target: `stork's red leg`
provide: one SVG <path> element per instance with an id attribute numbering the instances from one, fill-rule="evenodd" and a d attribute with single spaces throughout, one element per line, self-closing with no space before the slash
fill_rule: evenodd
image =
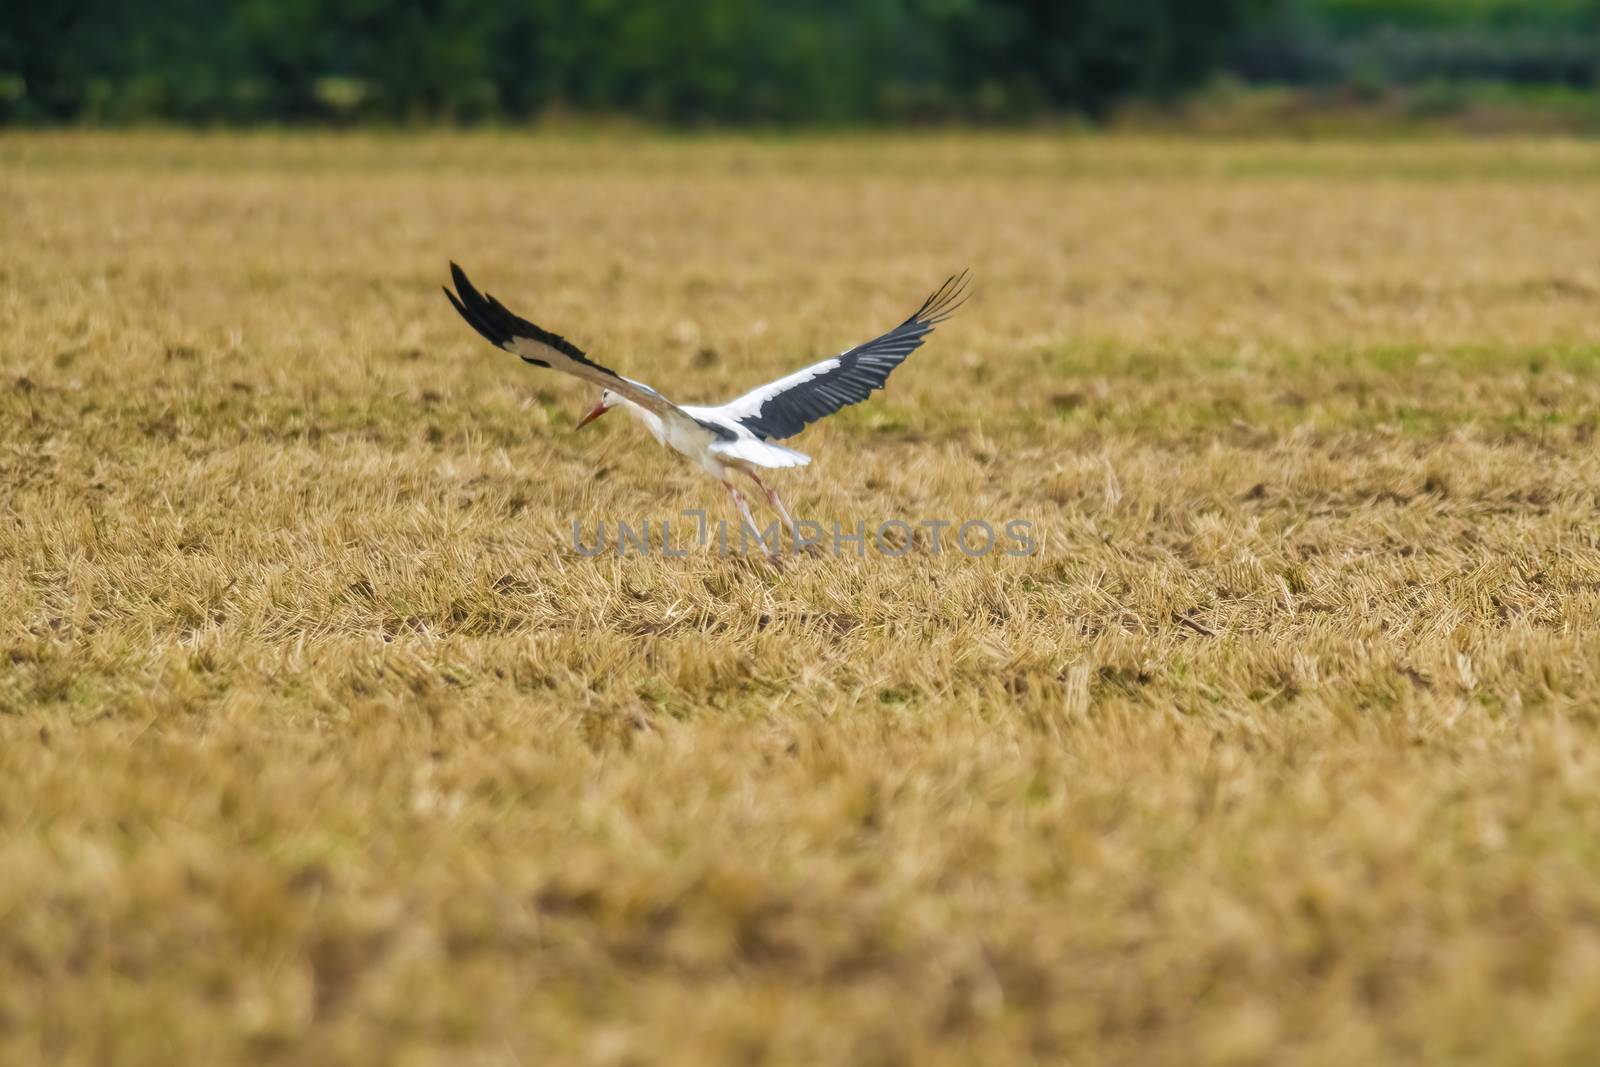
<path id="1" fill-rule="evenodd" d="M 775 489 L 767 487 L 753 471 L 745 471 L 764 493 L 769 504 L 775 508 L 783 519 L 789 530 L 792 540 L 791 544 L 798 544 L 799 533 L 794 521 Z"/>

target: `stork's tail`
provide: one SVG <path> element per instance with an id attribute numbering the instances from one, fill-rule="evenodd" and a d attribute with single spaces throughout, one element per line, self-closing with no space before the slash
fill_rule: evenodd
<path id="1" fill-rule="evenodd" d="M 740 438 L 732 441 L 719 441 L 712 445 L 712 452 L 765 468 L 788 468 L 805 466 L 811 462 L 810 457 L 793 449 L 768 441 L 762 441 L 752 438 Z"/>

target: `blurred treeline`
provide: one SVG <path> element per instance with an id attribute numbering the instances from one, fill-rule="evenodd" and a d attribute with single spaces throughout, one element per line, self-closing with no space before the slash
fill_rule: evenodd
<path id="1" fill-rule="evenodd" d="M 1592 87 L 1600 77 L 1600 0 L 755 0 L 42 0 L 9 0 L 0 14 L 0 122 L 475 122 L 561 115 L 630 116 L 665 123 L 831 123 L 938 120 L 1014 121 L 1072 114 L 1097 118 L 1127 100 L 1170 101 L 1220 75 L 1272 84 L 1415 83 L 1446 79 Z"/>
<path id="2" fill-rule="evenodd" d="M 1259 83 L 1298 85 L 1348 84 L 1359 89 L 1450 82 L 1587 89 L 1600 85 L 1600 0 L 1301 0 L 1279 3 L 1251 23 L 1231 42 L 1227 66 L 1244 80 Z"/>

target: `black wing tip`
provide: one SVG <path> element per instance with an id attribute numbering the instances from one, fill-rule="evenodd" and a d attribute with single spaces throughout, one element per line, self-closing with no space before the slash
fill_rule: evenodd
<path id="1" fill-rule="evenodd" d="M 451 277 L 458 292 L 464 296 L 469 293 L 476 295 L 477 291 L 463 270 L 454 260 L 449 262 Z"/>
<path id="2" fill-rule="evenodd" d="M 503 349 L 512 337 L 505 322 L 498 319 L 493 313 L 489 303 L 473 285 L 459 266 L 451 260 L 451 275 L 457 291 L 453 293 L 447 286 L 443 288 L 453 307 L 470 326 L 492 344 Z"/>
<path id="3" fill-rule="evenodd" d="M 472 310 L 482 318 L 489 319 L 494 305 L 493 298 L 487 296 L 476 288 L 459 265 L 452 261 L 450 265 L 452 278 L 461 302 Z"/>
<path id="4" fill-rule="evenodd" d="M 933 326 L 949 318 L 970 296 L 971 268 L 965 268 L 957 274 L 952 275 L 932 294 L 927 298 L 910 321 Z"/>
<path id="5" fill-rule="evenodd" d="M 448 286 L 441 286 L 442 291 L 456 311 L 471 325 L 472 321 L 458 297 Z"/>
<path id="6" fill-rule="evenodd" d="M 589 360 L 582 350 L 564 337 L 536 325 L 512 312 L 491 295 L 479 291 L 470 281 L 460 266 L 452 260 L 450 266 L 457 293 L 453 295 L 447 287 L 445 291 L 458 312 L 474 329 L 497 347 L 509 351 L 509 345 L 514 339 L 525 338 L 546 345 L 565 356 L 614 376 L 614 372 Z M 536 366 L 549 367 L 550 363 L 518 353 L 520 358 Z"/>

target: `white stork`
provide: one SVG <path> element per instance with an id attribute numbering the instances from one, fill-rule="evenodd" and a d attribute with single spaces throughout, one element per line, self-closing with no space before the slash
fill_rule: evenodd
<path id="1" fill-rule="evenodd" d="M 456 291 L 444 290 L 457 312 L 489 342 L 535 366 L 559 370 L 602 387 L 598 403 L 577 423 L 578 429 L 619 405 L 644 425 L 658 442 L 675 450 L 723 483 L 748 526 L 759 533 L 745 498 L 733 481 L 735 471 L 751 478 L 782 517 L 793 538 L 798 536 L 795 523 L 776 491 L 760 480 L 756 469 L 805 466 L 811 457 L 774 442 L 797 435 L 809 424 L 868 397 L 871 392 L 884 386 L 890 373 L 964 300 L 967 273 L 951 277 L 906 320 L 881 336 L 750 391 L 721 406 L 677 406 L 648 385 L 621 376 L 595 362 L 571 342 L 516 315 L 492 297 L 478 292 L 458 265 L 450 263 Z"/>

